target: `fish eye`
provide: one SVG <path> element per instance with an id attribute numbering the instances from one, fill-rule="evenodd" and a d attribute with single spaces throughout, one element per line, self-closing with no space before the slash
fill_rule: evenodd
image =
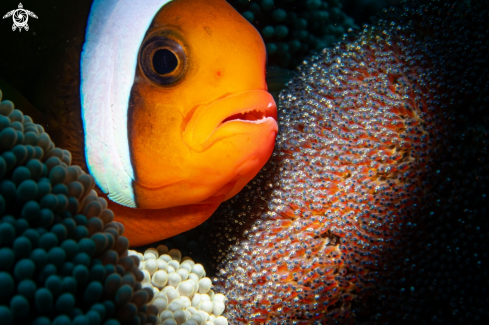
<path id="1" fill-rule="evenodd" d="M 170 73 L 176 69 L 178 65 L 178 60 L 175 54 L 168 49 L 158 49 L 153 55 L 153 68 L 158 74 L 163 75 Z"/>
<path id="2" fill-rule="evenodd" d="M 171 38 L 164 36 L 153 36 L 146 40 L 143 44 L 140 52 L 139 63 L 142 70 L 146 77 L 151 81 L 159 85 L 166 86 L 175 84 L 185 73 L 187 65 L 187 59 L 186 54 L 181 44 L 177 41 Z"/>

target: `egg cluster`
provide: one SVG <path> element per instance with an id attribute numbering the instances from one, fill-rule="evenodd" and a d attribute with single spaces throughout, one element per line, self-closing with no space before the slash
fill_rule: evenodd
<path id="1" fill-rule="evenodd" d="M 489 84 L 487 21 L 488 7 L 435 1 L 426 5 L 421 1 L 414 1 L 402 11 L 389 11 L 373 26 L 365 26 L 359 35 L 306 60 L 300 67 L 298 76 L 280 96 L 279 111 L 280 130 L 275 151 L 269 163 L 241 193 L 221 206 L 212 218 L 209 245 L 216 252 L 214 265 L 219 272 L 215 280 L 217 292 L 225 292 L 228 299 L 228 318 L 232 324 L 284 323 L 315 324 L 349 324 L 359 319 L 398 323 L 424 320 L 427 324 L 441 315 L 447 320 L 451 305 L 455 314 L 467 309 L 459 321 L 481 321 L 488 290 L 486 283 L 481 283 L 487 274 L 480 265 L 487 256 L 480 247 L 488 247 L 482 231 L 488 227 L 482 216 L 488 211 L 483 192 L 476 192 L 467 181 L 471 178 L 483 191 L 488 175 L 486 142 L 479 140 L 478 154 L 469 155 L 481 164 L 476 174 L 468 168 L 475 164 L 466 161 L 463 173 L 449 159 L 466 160 L 459 155 L 473 151 L 459 148 L 457 136 L 467 136 L 466 111 L 473 102 L 475 123 L 486 123 L 473 131 L 479 136 L 486 139 Z M 469 209 L 464 201 L 472 197 L 473 202 L 481 205 L 456 216 L 449 211 L 453 207 Z M 461 226 L 470 228 L 458 232 L 455 227 L 444 229 L 444 221 L 456 218 Z M 470 257 L 469 239 L 477 240 L 475 256 Z M 446 200 L 447 187 L 453 189 L 452 200 Z M 459 279 L 463 279 L 476 287 L 469 290 Z M 438 304 L 428 310 L 425 306 L 436 300 Z M 411 317 L 417 313 L 428 318 Z M 464 244 L 464 254 L 457 253 Z M 459 284 L 447 287 L 454 280 Z"/>
<path id="2" fill-rule="evenodd" d="M 194 262 L 188 257 L 182 258 L 181 252 L 177 249 L 168 250 L 167 245 L 160 245 L 156 248 L 149 248 L 143 254 L 136 251 L 129 251 L 129 255 L 138 257 L 140 261 L 139 268 L 143 273 L 142 287 L 154 290 L 154 297 L 150 304 L 158 308 L 159 319 L 158 324 L 171 325 L 228 325 L 227 319 L 221 315 L 225 309 L 225 296 L 221 294 L 215 294 L 211 288 L 212 284 L 211 279 L 207 277 L 203 266 Z"/>
<path id="3" fill-rule="evenodd" d="M 387 275 L 375 298 L 371 300 L 369 305 L 362 308 L 361 313 L 371 313 L 376 321 L 396 324 L 485 324 L 489 318 L 489 266 L 489 156 L 488 152 L 489 136 L 489 62 L 487 54 L 489 47 L 489 4 L 481 2 L 445 2 L 424 4 L 408 3 L 399 19 L 394 12 L 387 11 L 381 27 L 386 28 L 394 18 L 412 22 L 414 29 L 427 32 L 426 47 L 433 55 L 432 65 L 438 79 L 444 83 L 436 92 L 437 96 L 449 99 L 450 122 L 453 126 L 450 131 L 448 144 L 441 153 L 443 159 L 434 171 L 438 176 L 431 186 L 429 196 L 424 202 L 420 219 L 415 226 L 415 232 L 398 257 L 390 260 L 391 268 L 395 271 Z"/>
<path id="4" fill-rule="evenodd" d="M 377 270 L 387 270 L 389 257 L 394 247 L 403 245 L 418 215 L 418 207 L 428 187 L 435 156 L 444 140 L 443 117 L 435 118 L 443 104 L 431 94 L 422 92 L 431 76 L 422 68 L 424 57 L 413 57 L 408 43 L 399 38 L 372 42 L 378 30 L 369 28 L 357 41 L 324 51 L 322 55 L 310 58 L 300 69 L 302 77 L 292 81 L 287 92 L 281 95 L 280 123 L 282 127 L 273 156 L 264 178 L 273 182 L 264 182 L 253 192 L 242 195 L 250 201 L 237 213 L 259 218 L 250 227 L 246 240 L 233 247 L 226 259 L 232 259 L 220 274 L 222 284 L 230 301 L 230 318 L 244 323 L 255 322 L 307 321 L 323 323 L 332 319 L 347 319 L 351 317 L 350 304 L 355 297 L 367 295 L 375 285 Z M 272 191 L 266 202 L 261 201 L 267 187 Z M 275 170 L 276 174 L 270 173 L 269 168 Z"/>
<path id="5" fill-rule="evenodd" d="M 342 11 L 342 2 L 337 0 L 231 0 L 229 2 L 249 21 L 254 25 L 261 34 L 265 41 L 269 58 L 269 64 L 282 67 L 295 68 L 311 50 L 319 51 L 325 47 L 330 46 L 351 28 L 357 28 L 352 19 Z"/>
<path id="6" fill-rule="evenodd" d="M 1 101 L 0 107 L 0 318 L 2 325 L 31 323 L 40 325 L 51 324 L 157 324 L 157 307 L 145 305 L 153 299 L 153 290 L 142 287 L 143 273 L 138 268 L 139 259 L 128 256 L 128 239 L 122 236 L 124 228 L 121 224 L 113 221 L 113 212 L 107 208 L 107 202 L 94 191 L 95 180 L 75 165 L 71 165 L 71 156 L 69 152 L 56 147 L 40 125 L 35 124 L 9 101 Z"/>

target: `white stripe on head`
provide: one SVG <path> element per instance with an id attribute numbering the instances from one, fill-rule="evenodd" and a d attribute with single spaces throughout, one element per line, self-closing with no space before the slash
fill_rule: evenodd
<path id="1" fill-rule="evenodd" d="M 134 173 L 130 158 L 127 121 L 129 98 L 136 71 L 138 51 L 151 22 L 156 14 L 169 0 L 95 0 L 92 5 L 87 25 L 85 42 L 81 56 L 81 83 L 80 88 L 82 112 L 85 140 L 85 153 L 89 170 L 94 177 L 98 186 L 115 202 L 130 207 L 136 207 L 132 183 Z"/>

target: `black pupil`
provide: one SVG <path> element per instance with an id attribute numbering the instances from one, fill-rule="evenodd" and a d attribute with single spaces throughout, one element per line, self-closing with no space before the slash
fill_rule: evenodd
<path id="1" fill-rule="evenodd" d="M 153 56 L 153 66 L 155 70 L 158 74 L 166 74 L 171 72 L 177 68 L 178 62 L 177 58 L 174 53 L 167 49 L 160 49 L 155 52 Z"/>

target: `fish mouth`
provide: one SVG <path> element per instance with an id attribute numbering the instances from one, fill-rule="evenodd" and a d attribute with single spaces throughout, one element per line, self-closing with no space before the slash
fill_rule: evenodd
<path id="1" fill-rule="evenodd" d="M 276 131 L 279 129 L 276 122 L 277 118 L 277 110 L 275 102 L 271 94 L 264 90 L 259 89 L 257 90 L 250 90 L 229 95 L 214 101 L 208 104 L 199 106 L 185 119 L 189 122 L 184 127 L 183 136 L 185 143 L 193 150 L 199 152 L 207 150 L 217 140 L 248 132 L 253 132 L 253 127 L 268 127 Z"/>
<path id="2" fill-rule="evenodd" d="M 220 126 L 228 122 L 233 121 L 240 121 L 258 124 L 263 123 L 267 117 L 271 116 L 267 116 L 266 112 L 257 110 L 254 109 L 249 111 L 243 112 L 238 113 L 228 117 L 221 122 Z"/>

